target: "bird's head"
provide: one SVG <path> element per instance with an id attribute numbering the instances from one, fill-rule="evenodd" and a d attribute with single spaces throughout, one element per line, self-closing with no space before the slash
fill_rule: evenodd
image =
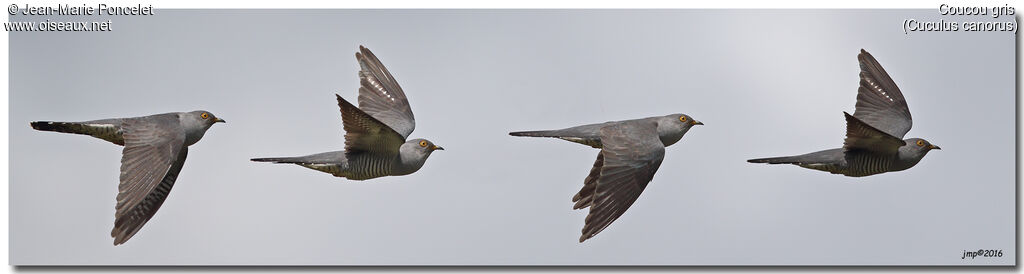
<path id="1" fill-rule="evenodd" d="M 658 130 L 659 135 L 664 145 L 668 146 L 673 144 L 683 137 L 684 134 L 692 127 L 696 125 L 704 125 L 703 123 L 685 114 L 678 113 L 664 116 L 657 118 Z"/>
<path id="2" fill-rule="evenodd" d="M 402 171 L 399 171 L 399 174 L 408 174 L 416 171 L 423 165 L 432 152 L 439 150 L 444 150 L 444 148 L 436 145 L 430 141 L 425 139 L 413 139 L 407 141 L 399 147 L 399 153 L 403 164 Z"/>
<path id="3" fill-rule="evenodd" d="M 182 119 L 188 124 L 195 125 L 207 129 L 216 123 L 225 123 L 226 121 L 222 119 L 217 117 L 210 112 L 202 110 L 198 110 L 182 114 Z"/>
<path id="4" fill-rule="evenodd" d="M 929 150 L 936 149 L 941 150 L 941 148 L 940 147 L 930 143 L 929 141 L 919 138 L 913 138 L 905 140 L 908 144 L 912 144 L 912 145 L 915 149 L 924 150 Z"/>
<path id="5" fill-rule="evenodd" d="M 401 150 L 405 151 L 409 151 L 417 154 L 425 156 L 429 156 L 433 151 L 440 150 L 444 150 L 444 148 L 435 144 L 429 140 L 423 139 L 413 139 L 408 141 L 402 145 Z"/>
<path id="6" fill-rule="evenodd" d="M 934 149 L 942 149 L 937 146 L 932 144 L 926 140 L 918 138 L 904 139 L 906 145 L 899 148 L 898 156 L 900 160 L 896 169 L 901 170 L 912 167 L 918 163 L 930 151 Z"/>
<path id="7" fill-rule="evenodd" d="M 913 157 L 922 157 L 930 151 L 934 149 L 940 150 L 940 147 L 930 143 L 929 141 L 919 138 L 912 138 L 908 139 L 905 139 L 906 145 L 901 150 L 909 155 Z"/>

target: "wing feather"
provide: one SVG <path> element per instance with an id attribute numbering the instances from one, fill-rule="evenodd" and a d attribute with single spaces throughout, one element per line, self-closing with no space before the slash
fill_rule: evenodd
<path id="1" fill-rule="evenodd" d="M 648 121 L 633 122 L 610 125 L 601 129 L 601 139 L 603 146 L 598 159 L 579 194 L 579 198 L 574 197 L 574 208 L 590 207 L 582 232 L 580 243 L 598 234 L 618 218 L 635 202 L 651 180 L 663 161 L 665 150 L 658 136 L 656 123 Z M 598 168 L 600 173 L 594 173 Z"/>
<path id="2" fill-rule="evenodd" d="M 844 147 L 845 151 L 860 150 L 868 151 L 885 155 L 893 155 L 897 153 L 898 148 L 906 144 L 903 140 L 879 130 L 853 116 L 848 113 L 844 112 L 847 123 L 847 128 L 846 137 L 844 141 Z"/>
<path id="3" fill-rule="evenodd" d="M 359 73 L 361 87 L 359 89 L 358 103 L 360 109 L 400 134 L 403 138 L 407 138 L 415 128 L 415 120 L 406 96 L 395 79 L 375 55 L 367 48 L 360 46 L 360 52 L 356 53 L 356 57 L 361 69 Z"/>
<path id="4" fill-rule="evenodd" d="M 158 185 L 137 205 L 123 211 L 117 215 L 114 227 L 111 232 L 115 245 L 120 245 L 132 238 L 155 214 L 165 201 L 175 182 L 187 156 L 187 147 L 184 147 L 179 154 L 178 158 Z"/>
<path id="5" fill-rule="evenodd" d="M 912 118 L 906 101 L 902 93 L 890 76 L 872 55 L 862 49 L 858 57 L 861 69 L 856 108 L 853 116 L 879 130 L 900 139 L 912 128 Z"/>
<path id="6" fill-rule="evenodd" d="M 129 239 L 136 232 L 152 217 L 159 205 L 153 206 L 157 202 L 161 203 L 166 196 L 154 197 L 154 193 L 162 182 L 169 177 L 176 178 L 180 166 L 184 160 L 184 133 L 175 117 L 166 116 L 162 117 L 149 117 L 155 121 L 129 120 L 125 121 L 123 135 L 125 146 L 122 153 L 120 181 L 115 214 L 115 227 L 111 234 L 115 239 L 115 244 L 120 244 Z M 160 201 L 154 201 L 154 199 L 159 197 Z"/>
<path id="7" fill-rule="evenodd" d="M 385 155 L 396 155 L 400 146 L 405 142 L 405 138 L 390 127 L 356 107 L 339 95 L 336 95 L 342 116 L 343 124 L 345 131 L 346 155 L 352 155 L 365 152 L 377 153 L 381 153 Z"/>

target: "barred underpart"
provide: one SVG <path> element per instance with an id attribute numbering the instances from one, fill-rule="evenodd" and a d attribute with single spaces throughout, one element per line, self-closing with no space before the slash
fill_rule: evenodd
<path id="1" fill-rule="evenodd" d="M 362 154 L 349 160 L 349 168 L 343 173 L 344 177 L 355 180 L 362 180 L 391 175 L 394 161 L 394 156 L 389 156 L 366 154 Z"/>
<path id="2" fill-rule="evenodd" d="M 858 177 L 872 175 L 890 171 L 895 159 L 895 156 L 885 156 L 863 153 L 849 155 L 847 161 L 847 171 L 845 175 Z"/>

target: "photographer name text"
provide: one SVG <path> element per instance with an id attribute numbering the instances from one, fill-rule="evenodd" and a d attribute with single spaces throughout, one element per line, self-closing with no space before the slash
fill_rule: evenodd
<path id="1" fill-rule="evenodd" d="M 12 3 L 9 7 L 9 15 L 97 15 L 101 16 L 118 15 L 136 16 L 141 15 L 154 15 L 154 10 L 152 5 L 145 5 L 140 4 L 133 6 L 113 6 L 105 4 L 98 4 L 94 6 L 90 6 L 85 4 L 80 5 L 62 4 L 55 6 L 34 6 L 26 4 L 20 6 Z"/>

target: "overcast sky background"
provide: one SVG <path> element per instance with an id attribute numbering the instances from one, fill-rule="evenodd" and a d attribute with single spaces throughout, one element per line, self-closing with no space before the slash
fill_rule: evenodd
<path id="1" fill-rule="evenodd" d="M 183 264 L 534 265 L 1013 264 L 1015 259 L 1014 110 L 1015 41 L 1012 33 L 935 32 L 903 34 L 903 20 L 1004 21 L 1010 18 L 939 16 L 937 9 L 921 10 L 269 10 L 157 10 L 154 16 L 115 17 L 111 33 L 10 32 L 10 251 L 12 264 Z M 191 151 L 170 197 L 153 219 L 126 245 L 114 247 L 111 237 L 121 147 L 91 137 L 34 131 L 27 125 L 34 120 L 77 121 L 195 110 L 206 109 L 229 122 L 214 126 Z M 254 157 L 301 155 L 343 149 L 343 131 L 334 93 L 355 102 L 358 85 L 356 53 L 360 44 L 371 48 L 405 89 L 418 122 L 414 134 L 443 146 L 416 174 L 355 182 L 296 166 L 249 162 Z M 509 137 L 508 131 L 547 129 L 668 114 L 683 112 L 705 123 L 668 149 L 662 166 L 640 199 L 616 222 L 587 243 L 576 243 L 587 212 L 573 209 L 571 201 L 591 167 L 598 150 L 561 140 Z M 846 128 L 841 111 L 854 111 L 859 69 L 856 56 L 861 47 L 873 53 L 903 91 L 915 120 L 908 137 L 922 137 L 941 147 L 910 170 L 861 178 L 845 177 L 796 167 L 748 164 L 745 159 L 798 154 L 841 146 Z M 1004 257 L 961 260 L 964 250 L 1003 249 Z M 100 17 L 48 17 L 54 20 L 106 20 Z"/>

